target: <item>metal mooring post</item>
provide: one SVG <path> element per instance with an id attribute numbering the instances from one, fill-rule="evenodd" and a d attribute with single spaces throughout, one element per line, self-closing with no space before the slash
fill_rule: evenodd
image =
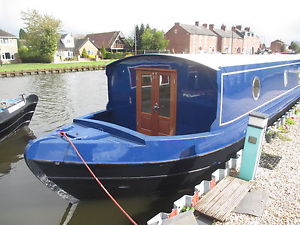
<path id="1" fill-rule="evenodd" d="M 255 178 L 257 166 L 258 166 L 261 153 L 261 149 L 262 143 L 267 125 L 268 119 L 268 115 L 263 113 L 254 112 L 249 115 L 249 119 L 243 151 L 242 158 L 241 166 L 239 176 L 241 179 L 249 181 Z"/>

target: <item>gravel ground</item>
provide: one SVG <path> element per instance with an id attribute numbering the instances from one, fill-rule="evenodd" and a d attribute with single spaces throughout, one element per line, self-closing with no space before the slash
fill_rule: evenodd
<path id="1" fill-rule="evenodd" d="M 244 214 L 240 214 L 232 212 L 227 222 L 222 223 L 220 222 L 215 222 L 214 225 L 237 225 L 244 224 L 242 225 L 279 224 L 287 224 L 289 225 L 300 224 L 300 164 L 300 117 L 299 114 L 296 118 L 296 125 L 288 125 L 288 133 L 281 134 L 280 137 L 273 139 L 271 143 L 264 143 L 262 151 L 266 153 L 282 157 L 282 158 L 276 167 L 272 170 L 266 169 L 258 166 L 256 178 L 252 189 L 257 189 L 267 191 L 269 194 L 269 199 L 265 208 L 263 215 L 259 217 Z"/>

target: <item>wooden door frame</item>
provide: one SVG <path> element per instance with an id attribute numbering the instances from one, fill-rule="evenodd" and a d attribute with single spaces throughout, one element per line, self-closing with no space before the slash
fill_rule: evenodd
<path id="1" fill-rule="evenodd" d="M 153 78 L 151 83 L 152 87 L 151 94 L 151 103 L 152 107 L 151 114 L 151 120 L 154 114 L 157 118 L 157 121 L 159 121 L 159 118 L 164 119 L 168 119 L 170 122 L 170 132 L 168 135 L 175 135 L 176 131 L 176 120 L 177 98 L 177 71 L 172 69 L 147 68 L 140 67 L 135 69 L 136 75 L 136 115 L 137 131 L 138 131 L 147 135 L 153 135 L 153 131 L 157 132 L 158 135 L 166 135 L 166 134 L 159 133 L 158 122 L 154 123 L 154 129 L 151 130 L 151 132 L 142 128 L 141 125 L 142 106 L 141 102 L 142 90 L 142 80 L 138 78 L 141 77 L 143 71 L 147 72 L 151 72 Z M 159 100 L 159 79 L 157 79 L 157 72 L 161 72 L 164 74 L 168 75 L 170 78 L 170 117 L 165 117 L 158 114 L 158 112 L 155 112 L 153 108 L 154 104 Z"/>

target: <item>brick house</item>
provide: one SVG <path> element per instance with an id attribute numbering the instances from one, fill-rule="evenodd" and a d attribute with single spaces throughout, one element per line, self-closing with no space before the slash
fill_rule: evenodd
<path id="1" fill-rule="evenodd" d="M 274 40 L 276 41 L 271 42 L 270 49 L 273 53 L 280 52 L 282 52 L 283 48 L 284 50 L 285 44 L 283 41 L 279 40 Z"/>
<path id="2" fill-rule="evenodd" d="M 215 28 L 213 24 L 210 24 L 209 27 L 210 30 L 217 34 L 218 38 L 217 51 L 223 53 L 228 54 L 238 54 L 242 53 L 243 43 L 243 38 L 239 35 L 236 33 L 234 29 L 228 30 L 226 30 L 226 26 L 223 24 L 220 29 L 216 28 Z M 207 27 L 207 24 L 203 24 L 204 27 Z"/>
<path id="3" fill-rule="evenodd" d="M 258 52 L 261 46 L 261 44 L 260 40 L 258 36 L 253 33 L 255 32 L 250 31 L 250 27 L 245 27 L 243 30 L 241 25 L 238 25 L 232 28 L 238 35 L 240 35 L 243 39 L 243 43 L 242 52 L 245 54 L 254 54 Z"/>
<path id="4" fill-rule="evenodd" d="M 18 46 L 17 41 L 17 37 L 11 34 L 0 29 L 0 61 L 4 63 L 9 63 L 17 61 Z"/>
<path id="5" fill-rule="evenodd" d="M 218 38 L 216 34 L 212 31 L 202 26 L 199 26 L 199 22 L 196 22 L 195 25 L 191 25 L 176 23 L 165 35 L 165 39 L 169 40 L 169 44 L 167 48 L 171 53 L 188 53 L 192 54 L 199 53 L 203 52 L 210 53 L 217 51 L 217 44 Z"/>
<path id="6" fill-rule="evenodd" d="M 111 32 L 101 33 L 90 34 L 86 35 L 86 38 L 89 38 L 99 50 L 104 47 L 107 51 L 116 52 L 120 51 L 124 51 L 129 47 L 124 35 L 123 34 L 121 31 L 115 31 Z"/>

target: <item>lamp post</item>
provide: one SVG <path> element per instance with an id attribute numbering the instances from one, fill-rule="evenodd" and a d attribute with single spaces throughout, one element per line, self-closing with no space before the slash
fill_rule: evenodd
<path id="1" fill-rule="evenodd" d="M 2 68 L 2 63 L 3 65 L 2 60 L 1 47 L 0 50 L 0 64 Z"/>

